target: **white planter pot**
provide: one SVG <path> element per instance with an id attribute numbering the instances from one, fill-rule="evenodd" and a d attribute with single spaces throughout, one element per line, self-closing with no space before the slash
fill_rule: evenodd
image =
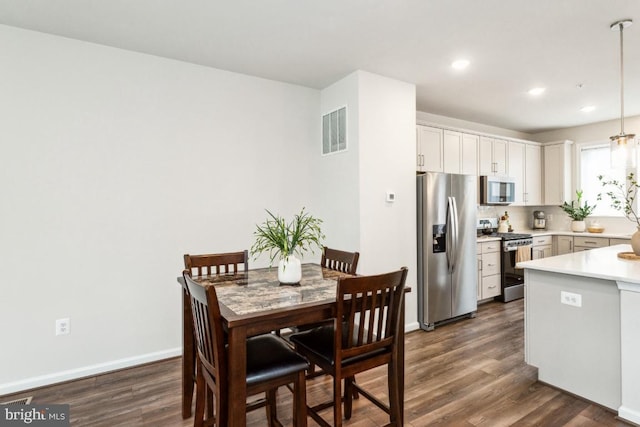
<path id="1" fill-rule="evenodd" d="M 292 255 L 284 258 L 279 261 L 278 270 L 278 279 L 281 284 L 298 284 L 300 281 L 302 276 L 301 267 L 301 261 L 296 257 Z"/>
<path id="2" fill-rule="evenodd" d="M 586 225 L 585 221 L 572 221 L 571 226 L 571 230 L 574 232 L 584 232 L 586 229 Z"/>
<path id="3" fill-rule="evenodd" d="M 631 236 L 631 244 L 633 251 L 635 255 L 640 256 L 640 227 L 638 227 L 636 232 Z"/>

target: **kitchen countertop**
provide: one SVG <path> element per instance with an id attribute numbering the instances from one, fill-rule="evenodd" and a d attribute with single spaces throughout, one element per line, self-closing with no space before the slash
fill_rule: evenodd
<path id="1" fill-rule="evenodd" d="M 526 229 L 515 231 L 515 233 L 528 233 L 535 237 L 536 236 L 562 236 L 585 237 L 615 238 L 622 239 L 631 239 L 631 234 L 613 233 L 592 233 L 586 232 L 580 233 L 568 231 L 556 230 L 533 230 Z M 478 236 L 477 239 L 478 243 L 492 241 L 501 240 L 499 237 L 493 236 Z"/>
<path id="2" fill-rule="evenodd" d="M 632 252 L 631 246 L 623 244 L 572 253 L 518 263 L 517 267 L 521 268 L 579 276 L 595 278 L 606 280 L 619 281 L 640 285 L 640 261 L 627 260 L 618 258 L 617 253 L 622 252 Z"/>

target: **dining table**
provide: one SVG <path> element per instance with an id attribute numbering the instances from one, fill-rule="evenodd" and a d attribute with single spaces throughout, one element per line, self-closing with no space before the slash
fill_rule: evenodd
<path id="1" fill-rule="evenodd" d="M 194 277 L 194 280 L 204 286 L 213 285 L 216 289 L 224 328 L 227 333 L 228 343 L 229 396 L 227 400 L 229 404 L 228 413 L 229 426 L 246 426 L 246 338 L 290 327 L 329 320 L 335 318 L 337 281 L 341 277 L 350 277 L 348 274 L 325 268 L 317 264 L 303 264 L 301 283 L 294 285 L 283 285 L 278 281 L 277 268 L 260 268 L 236 273 Z M 192 318 L 189 299 L 183 277 L 177 278 L 183 287 L 183 307 L 182 414 L 183 418 L 189 418 L 191 414 L 194 384 L 194 373 L 195 349 Z M 403 415 L 404 381 L 404 328 L 401 327 L 398 335 L 397 356 L 397 374 L 399 378 L 398 393 Z M 401 324 L 404 325 L 404 305 L 402 303 Z"/>

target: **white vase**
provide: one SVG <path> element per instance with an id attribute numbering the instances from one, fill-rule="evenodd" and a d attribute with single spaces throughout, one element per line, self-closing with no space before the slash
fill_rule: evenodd
<path id="1" fill-rule="evenodd" d="M 574 232 L 583 232 L 586 230 L 586 226 L 585 221 L 572 221 L 571 226 L 571 230 Z"/>
<path id="2" fill-rule="evenodd" d="M 301 267 L 301 263 L 299 259 L 293 255 L 288 255 L 290 256 L 284 258 L 279 261 L 278 270 L 278 279 L 281 284 L 298 284 L 300 281 L 302 276 Z"/>
<path id="3" fill-rule="evenodd" d="M 640 256 L 640 227 L 637 227 L 637 231 L 631 236 L 631 244 L 633 251 L 635 255 Z"/>

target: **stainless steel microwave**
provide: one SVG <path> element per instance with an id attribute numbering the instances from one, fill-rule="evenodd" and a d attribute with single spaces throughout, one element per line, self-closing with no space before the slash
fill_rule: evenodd
<path id="1" fill-rule="evenodd" d="M 502 176 L 480 176 L 480 190 L 479 192 L 481 205 L 507 205 L 513 203 L 515 199 L 515 181 L 513 178 Z"/>

